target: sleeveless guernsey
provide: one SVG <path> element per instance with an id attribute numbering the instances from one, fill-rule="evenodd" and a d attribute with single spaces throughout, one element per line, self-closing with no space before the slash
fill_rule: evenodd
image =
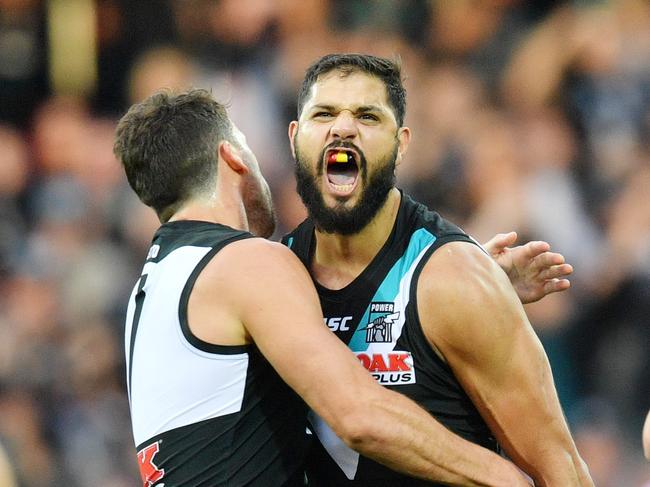
<path id="1" fill-rule="evenodd" d="M 420 273 L 431 254 L 446 243 L 454 241 L 477 243 L 460 229 L 402 193 L 402 198 L 395 225 L 386 243 L 368 267 L 352 283 L 340 290 L 330 290 L 316 283 L 326 324 L 344 342 L 379 383 L 413 399 L 449 429 L 466 439 L 495 451 L 499 448 L 487 426 L 449 367 L 432 349 L 423 333 L 417 312 L 416 291 Z M 310 486 L 407 486 L 434 485 L 395 472 L 347 448 L 320 418 L 310 412 L 311 428 L 319 440 L 314 442 L 307 465 L 307 474 Z M 309 269 L 314 247 L 314 223 L 308 219 L 283 239 Z"/>
<path id="2" fill-rule="evenodd" d="M 218 224 L 193 221 L 165 223 L 156 233 L 140 278 L 136 284 L 128 304 L 125 334 L 128 390 L 138 462 L 145 487 L 284 486 L 304 485 L 305 421 L 306 411 L 302 401 L 280 378 L 255 346 L 220 346 L 204 342 L 192 334 L 187 321 L 187 303 L 198 274 L 218 251 L 230 243 L 253 235 Z"/>

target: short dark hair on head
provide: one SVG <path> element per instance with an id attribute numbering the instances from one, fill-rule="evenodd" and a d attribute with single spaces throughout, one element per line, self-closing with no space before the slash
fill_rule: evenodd
<path id="1" fill-rule="evenodd" d="M 344 73 L 359 71 L 373 75 L 382 80 L 386 88 L 388 100 L 394 111 L 398 126 L 402 126 L 404 121 L 406 106 L 406 92 L 402 84 L 401 66 L 398 60 L 394 61 L 384 58 L 363 54 L 354 54 L 329 54 L 322 57 L 312 64 L 307 70 L 298 95 L 298 119 L 302 112 L 312 86 L 320 76 L 334 70 L 338 70 Z"/>
<path id="2" fill-rule="evenodd" d="M 177 94 L 167 91 L 161 91 L 132 106 L 117 125 L 113 152 L 123 165 L 130 185 L 144 204 L 153 208 L 161 221 L 166 222 L 187 199 L 210 188 L 216 176 L 217 147 L 221 140 L 232 140 L 232 125 L 224 106 L 213 99 L 208 90 L 195 89 Z"/>

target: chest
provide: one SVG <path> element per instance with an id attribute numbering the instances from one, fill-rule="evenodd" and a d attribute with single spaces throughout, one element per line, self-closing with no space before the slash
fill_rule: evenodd
<path id="1" fill-rule="evenodd" d="M 354 286 L 338 291 L 332 291 L 320 288 L 319 292 L 325 325 L 343 341 L 357 357 L 364 367 L 383 385 L 414 383 L 415 379 L 411 348 L 406 337 L 406 329 L 413 320 L 413 308 L 410 304 L 414 273 L 410 267 L 397 266 L 383 272 L 377 272 L 363 275 L 354 282 Z"/>

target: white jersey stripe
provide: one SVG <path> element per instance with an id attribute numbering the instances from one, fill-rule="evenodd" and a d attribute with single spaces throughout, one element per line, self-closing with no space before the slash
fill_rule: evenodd
<path id="1" fill-rule="evenodd" d="M 179 316 L 179 305 L 183 290 L 194 269 L 212 248 L 187 246 L 172 251 L 159 262 L 150 261 L 145 264 L 143 271 L 146 278 L 143 289 L 145 293 L 132 351 L 130 347 L 135 312 L 136 286 L 128 304 L 125 340 L 127 358 L 134 356 L 128 371 L 131 411 L 135 444 L 138 445 L 155 436 L 172 429 L 240 411 L 242 406 L 249 360 L 248 353 L 226 354 L 221 355 L 200 350 L 187 341 L 182 331 Z"/>

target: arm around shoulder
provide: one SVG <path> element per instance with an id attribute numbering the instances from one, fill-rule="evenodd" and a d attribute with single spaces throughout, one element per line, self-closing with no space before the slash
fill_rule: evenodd
<path id="1" fill-rule="evenodd" d="M 454 435 L 415 403 L 404 396 L 379 386 L 342 342 L 324 325 L 318 297 L 307 271 L 289 249 L 278 244 L 251 239 L 233 244 L 228 257 L 231 274 L 237 276 L 227 293 L 226 298 L 254 342 L 280 375 L 335 432 L 348 446 L 373 459 L 407 474 L 453 485 L 480 486 L 523 486 L 528 485 L 513 465 L 490 451 Z"/>
<path id="2" fill-rule="evenodd" d="M 418 310 L 423 329 L 429 341 L 448 364 L 494 434 L 511 458 L 541 486 L 593 486 L 587 468 L 578 453 L 561 410 L 547 357 L 508 279 L 498 266 L 476 246 L 462 242 L 453 242 L 445 245 L 435 252 L 425 266 L 419 279 L 417 293 Z"/>
<path id="3" fill-rule="evenodd" d="M 364 430 L 363 411 L 374 396 L 364 393 L 369 387 L 372 394 L 375 384 L 351 352 L 324 324 L 318 296 L 308 272 L 292 251 L 283 245 L 259 239 L 248 239 L 230 245 L 230 253 L 223 256 L 228 259 L 229 274 L 235 276 L 228 288 L 223 290 L 224 298 L 250 338 L 285 382 L 295 390 L 332 428 L 347 443 L 359 443 L 368 435 Z"/>

